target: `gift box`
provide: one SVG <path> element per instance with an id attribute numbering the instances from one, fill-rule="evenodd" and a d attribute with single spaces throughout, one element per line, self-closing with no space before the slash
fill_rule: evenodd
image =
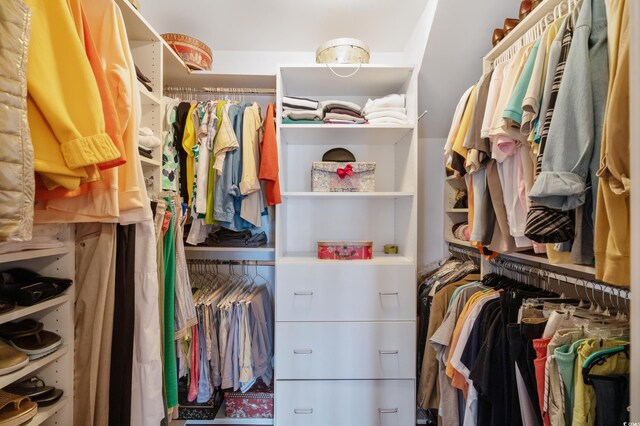
<path id="1" fill-rule="evenodd" d="M 244 393 L 238 392 L 225 391 L 224 395 L 225 413 L 228 418 L 273 418 L 274 410 L 274 400 L 273 385 L 267 385 L 259 380 L 250 390 Z"/>
<path id="2" fill-rule="evenodd" d="M 375 192 L 375 176 L 376 162 L 323 162 L 313 162 L 312 167 L 312 192 Z"/>
<path id="3" fill-rule="evenodd" d="M 372 241 L 318 241 L 318 259 L 327 260 L 367 260 L 372 259 Z"/>

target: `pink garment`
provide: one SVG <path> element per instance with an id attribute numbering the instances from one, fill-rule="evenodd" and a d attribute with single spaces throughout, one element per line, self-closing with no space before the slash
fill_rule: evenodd
<path id="1" fill-rule="evenodd" d="M 199 374 L 199 367 L 198 363 L 199 359 L 199 344 L 197 324 L 192 327 L 191 361 L 190 370 L 190 379 L 188 395 L 188 401 L 192 402 L 196 399 L 198 394 Z"/>

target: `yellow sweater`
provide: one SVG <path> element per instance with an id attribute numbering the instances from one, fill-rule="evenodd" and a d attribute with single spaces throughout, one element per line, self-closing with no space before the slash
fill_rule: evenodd
<path id="1" fill-rule="evenodd" d="M 119 152 L 106 132 L 99 91 L 89 63 L 78 35 L 66 0 L 24 0 L 32 11 L 32 32 L 29 50 L 28 83 L 28 116 L 34 147 L 34 170 L 43 174 L 50 190 L 58 185 L 74 191 L 82 180 L 87 180 L 90 174 L 83 168 L 119 158 Z"/>

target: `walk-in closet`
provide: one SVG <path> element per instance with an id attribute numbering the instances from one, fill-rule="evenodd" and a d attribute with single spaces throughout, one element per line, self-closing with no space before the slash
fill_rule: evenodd
<path id="1" fill-rule="evenodd" d="M 633 319 L 640 307 L 636 292 L 640 278 L 640 199 L 632 186 L 640 161 L 640 3 L 633 0 L 330 0 L 312 5 L 290 0 L 263 2 L 175 0 L 1 0 L 0 11 L 0 426 L 28 425 L 101 426 L 271 425 L 276 426 L 571 426 L 618 426 L 640 424 L 640 328 Z"/>

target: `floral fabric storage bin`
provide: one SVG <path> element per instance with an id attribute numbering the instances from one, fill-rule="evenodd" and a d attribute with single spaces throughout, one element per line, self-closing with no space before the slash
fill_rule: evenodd
<path id="1" fill-rule="evenodd" d="M 312 169 L 312 192 L 375 192 L 375 178 L 376 162 L 313 162 Z"/>
<path id="2" fill-rule="evenodd" d="M 224 395 L 225 415 L 230 418 L 273 418 L 274 410 L 274 397 L 273 382 L 270 386 L 265 384 L 259 379 L 254 386 L 246 393 L 225 391 Z"/>

